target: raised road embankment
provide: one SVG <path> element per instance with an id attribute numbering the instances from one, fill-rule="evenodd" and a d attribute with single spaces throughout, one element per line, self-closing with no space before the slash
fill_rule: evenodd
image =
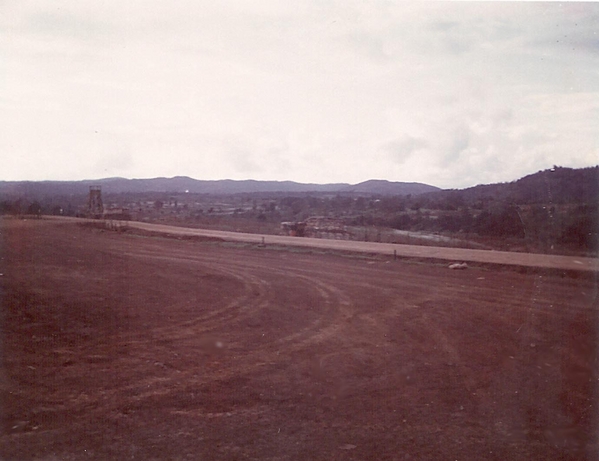
<path id="1" fill-rule="evenodd" d="M 426 258 L 450 261 L 469 262 L 543 268 L 551 269 L 585 271 L 599 271 L 599 258 L 528 253 L 481 250 L 369 242 L 266 235 L 211 230 L 129 221 L 126 226 L 137 229 L 174 235 L 207 237 L 221 239 L 225 241 L 269 244 L 334 250 L 376 254 L 396 255 L 399 257 Z M 66 219 L 53 217 L 52 219 Z"/>

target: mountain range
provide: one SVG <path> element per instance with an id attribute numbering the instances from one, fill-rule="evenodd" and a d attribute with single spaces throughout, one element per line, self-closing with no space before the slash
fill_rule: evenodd
<path id="1" fill-rule="evenodd" d="M 197 180 L 183 175 L 171 178 L 133 179 L 119 178 L 108 178 L 96 180 L 70 181 L 0 181 L 0 195 L 9 196 L 20 196 L 38 198 L 50 195 L 73 195 L 88 194 L 90 186 L 101 186 L 103 193 L 144 193 L 153 192 L 176 193 L 198 193 L 220 195 L 244 193 L 264 193 L 277 192 L 286 193 L 319 192 L 348 193 L 390 195 L 415 195 L 437 191 L 441 189 L 430 185 L 418 183 L 394 182 L 383 180 L 371 180 L 353 185 L 344 183 L 324 184 L 308 184 L 289 181 L 225 180 Z"/>
<path id="2" fill-rule="evenodd" d="M 538 172 L 508 183 L 487 184 L 459 190 L 444 190 L 427 184 L 408 182 L 395 182 L 383 180 L 370 180 L 356 184 L 339 183 L 323 184 L 309 184 L 290 181 L 227 180 L 198 180 L 184 176 L 169 178 L 136 179 L 110 178 L 95 180 L 69 181 L 0 181 L 0 200 L 12 199 L 39 200 L 56 196 L 68 197 L 88 195 L 90 186 L 101 186 L 103 194 L 142 193 L 194 193 L 220 195 L 251 193 L 293 194 L 298 193 L 332 193 L 371 196 L 415 196 L 444 198 L 457 203 L 471 204 L 489 199 L 521 204 L 530 203 L 596 203 L 599 196 L 599 166 L 578 169 L 556 167 Z"/>

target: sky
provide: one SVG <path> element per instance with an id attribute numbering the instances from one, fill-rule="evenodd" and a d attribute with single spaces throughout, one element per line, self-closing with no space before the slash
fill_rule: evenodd
<path id="1" fill-rule="evenodd" d="M 72 180 L 114 177 L 140 178 L 186 176 L 201 179 L 289 180 L 307 183 L 356 183 L 370 179 L 426 183 L 446 189 L 514 180 L 554 165 L 577 168 L 599 164 L 599 3 L 334 1 L 196 0 L 160 1 L 0 0 L 0 180 Z"/>

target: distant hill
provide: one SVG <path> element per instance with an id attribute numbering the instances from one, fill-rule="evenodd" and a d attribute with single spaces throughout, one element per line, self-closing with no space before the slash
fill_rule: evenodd
<path id="1" fill-rule="evenodd" d="M 460 190 L 444 190 L 432 195 L 438 197 L 445 197 L 459 203 L 470 205 L 483 201 L 489 201 L 504 202 L 522 205 L 527 204 L 596 204 L 599 200 L 599 166 L 577 169 L 556 167 L 529 175 L 512 182 L 477 186 Z"/>
<path id="2" fill-rule="evenodd" d="M 352 192 L 361 194 L 398 195 L 416 195 L 441 189 L 429 185 L 414 183 L 393 182 L 376 180 L 368 181 L 354 185 L 342 183 L 328 184 L 307 184 L 288 181 L 226 180 L 199 180 L 182 176 L 170 178 L 136 179 L 116 178 L 108 178 L 96 180 L 72 181 L 0 181 L 0 194 L 7 196 L 19 196 L 38 199 L 49 195 L 74 195 L 87 194 L 91 185 L 100 185 L 104 193 L 147 193 L 151 192 L 180 193 L 184 192 L 223 195 L 243 193 L 266 193 L 275 192 L 288 193 L 311 192 Z"/>
<path id="3" fill-rule="evenodd" d="M 440 188 L 420 183 L 391 182 L 384 180 L 369 180 L 358 184 L 349 186 L 347 186 L 341 190 L 344 192 L 351 192 L 368 194 L 391 195 L 417 195 L 441 190 Z"/>

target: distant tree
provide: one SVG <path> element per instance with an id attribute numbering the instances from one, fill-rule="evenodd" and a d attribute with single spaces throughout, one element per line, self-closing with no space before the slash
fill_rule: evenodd
<path id="1" fill-rule="evenodd" d="M 449 205 L 453 208 L 451 209 L 456 209 L 461 208 L 465 206 L 465 201 L 462 195 L 458 193 L 454 192 L 449 192 L 448 195 L 448 199 Z"/>
<path id="2" fill-rule="evenodd" d="M 13 211 L 14 214 L 19 215 L 24 211 L 24 206 L 23 201 L 20 197 L 19 199 L 15 200 L 12 205 Z"/>
<path id="3" fill-rule="evenodd" d="M 360 215 L 355 217 L 354 217 L 351 222 L 351 225 L 359 226 L 363 226 L 365 222 L 365 219 L 364 215 Z"/>
<path id="4" fill-rule="evenodd" d="M 503 206 L 491 211 L 483 211 L 475 220 L 474 227 L 476 232 L 482 235 L 486 235 L 498 237 L 525 237 L 525 229 L 517 209 L 513 206 Z"/>
<path id="5" fill-rule="evenodd" d="M 360 196 L 361 197 L 357 197 L 355 201 L 355 208 L 360 211 L 365 209 L 367 204 L 366 200 L 364 197 Z"/>
<path id="6" fill-rule="evenodd" d="M 379 208 L 383 211 L 387 213 L 393 212 L 404 211 L 405 209 L 405 199 L 401 196 L 392 196 L 390 197 L 383 197 L 379 203 Z"/>
<path id="7" fill-rule="evenodd" d="M 353 201 L 351 197 L 347 196 L 342 196 L 338 194 L 330 200 L 332 210 L 338 213 L 340 212 L 347 211 L 350 209 Z"/>
<path id="8" fill-rule="evenodd" d="M 305 202 L 309 210 L 314 211 L 323 208 L 323 199 L 311 196 L 307 196 L 309 197 L 306 197 Z"/>
<path id="9" fill-rule="evenodd" d="M 406 230 L 410 228 L 412 221 L 410 215 L 406 213 L 396 214 L 391 220 L 390 223 L 390 227 L 397 229 L 404 229 Z"/>
<path id="10" fill-rule="evenodd" d="M 0 214 L 12 214 L 14 211 L 13 205 L 10 201 L 6 200 L 3 200 L 0 204 Z"/>
<path id="11" fill-rule="evenodd" d="M 599 211 L 597 205 L 593 206 L 581 206 L 573 213 L 574 215 L 562 231 L 559 240 L 560 243 L 572 245 L 580 249 L 590 251 L 599 251 Z"/>
<path id="12" fill-rule="evenodd" d="M 27 210 L 27 214 L 37 216 L 37 217 L 41 216 L 42 207 L 37 201 L 30 204 Z"/>

